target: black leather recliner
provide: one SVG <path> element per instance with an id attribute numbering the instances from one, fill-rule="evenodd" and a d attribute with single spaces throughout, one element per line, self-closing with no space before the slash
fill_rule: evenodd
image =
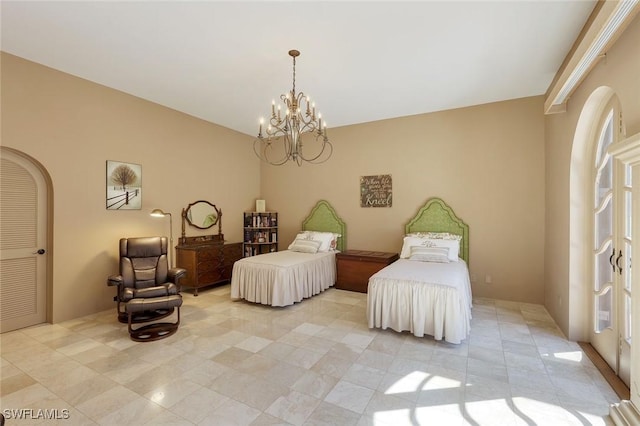
<path id="1" fill-rule="evenodd" d="M 168 249 L 167 237 L 120 238 L 119 252 L 120 256 L 120 274 L 108 277 L 108 285 L 117 287 L 117 294 L 114 299 L 117 303 L 118 320 L 127 323 L 130 336 L 134 341 L 150 341 L 168 337 L 177 331 L 180 321 L 180 307 L 182 303 L 179 280 L 187 271 L 182 268 L 169 268 L 167 255 Z M 156 322 L 161 319 L 171 315 L 175 310 L 177 314 L 177 320 L 173 322 Z M 134 329 L 133 324 L 149 323 Z"/>

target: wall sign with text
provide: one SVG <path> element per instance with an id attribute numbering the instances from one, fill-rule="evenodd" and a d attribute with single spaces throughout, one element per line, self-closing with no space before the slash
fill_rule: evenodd
<path id="1" fill-rule="evenodd" d="M 376 175 L 374 176 L 360 176 L 360 191 L 361 207 L 392 207 L 392 179 L 391 175 Z"/>

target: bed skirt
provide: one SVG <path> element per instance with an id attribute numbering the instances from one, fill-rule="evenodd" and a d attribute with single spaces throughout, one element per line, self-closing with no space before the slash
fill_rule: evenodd
<path id="1" fill-rule="evenodd" d="M 467 267 L 463 261 L 447 264 L 439 264 L 424 262 L 416 262 L 400 259 L 372 276 L 369 281 L 367 299 L 367 315 L 369 328 L 391 329 L 399 332 L 408 331 L 419 337 L 430 335 L 436 339 L 458 344 L 469 336 L 471 325 L 471 293 Z"/>
<path id="2" fill-rule="evenodd" d="M 312 254 L 284 251 L 256 256 L 238 261 L 234 264 L 231 285 L 231 299 L 243 299 L 251 302 L 274 306 L 288 306 L 320 293 L 334 285 L 336 280 L 335 252 Z"/>

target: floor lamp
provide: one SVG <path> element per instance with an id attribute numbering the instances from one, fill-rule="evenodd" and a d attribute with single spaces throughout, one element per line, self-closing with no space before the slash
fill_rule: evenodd
<path id="1" fill-rule="evenodd" d="M 170 242 L 170 246 L 168 251 L 169 255 L 169 264 L 170 268 L 174 267 L 173 263 L 172 262 L 173 258 L 172 254 L 173 248 L 173 237 L 172 228 L 173 230 L 172 221 L 172 217 L 171 213 L 165 213 L 163 210 L 159 209 L 155 209 L 151 211 L 150 215 L 154 217 L 164 217 L 169 216 L 170 222 L 170 239 L 169 237 Z"/>

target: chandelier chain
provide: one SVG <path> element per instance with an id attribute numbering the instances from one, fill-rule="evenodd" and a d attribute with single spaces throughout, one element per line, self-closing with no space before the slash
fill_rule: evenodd
<path id="1" fill-rule="evenodd" d="M 296 58 L 297 57 L 293 56 L 293 82 L 292 87 L 293 97 L 295 97 L 296 90 L 295 89 L 296 71 Z"/>

